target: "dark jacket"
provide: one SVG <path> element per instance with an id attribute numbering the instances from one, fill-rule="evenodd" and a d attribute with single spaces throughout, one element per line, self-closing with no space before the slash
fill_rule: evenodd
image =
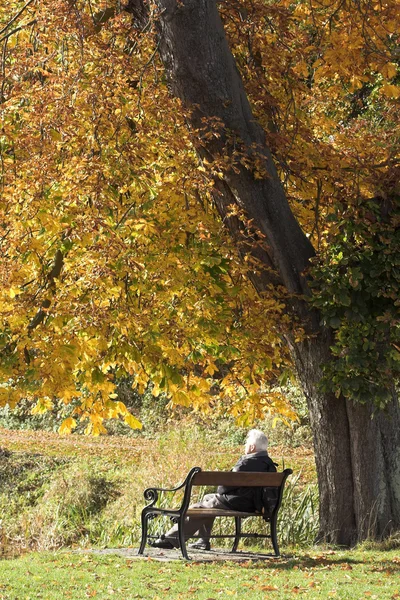
<path id="1" fill-rule="evenodd" d="M 262 512 L 265 502 L 263 499 L 263 488 L 251 487 L 242 487 L 236 488 L 223 486 L 219 486 L 217 490 L 220 500 L 228 509 L 246 512 Z M 254 472 L 276 472 L 276 463 L 273 462 L 266 451 L 262 451 L 242 456 L 232 470 L 235 472 L 245 471 Z"/>

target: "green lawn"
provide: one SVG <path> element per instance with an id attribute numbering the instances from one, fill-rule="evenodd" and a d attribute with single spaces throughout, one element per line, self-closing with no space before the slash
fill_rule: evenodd
<path id="1" fill-rule="evenodd" d="M 115 556 L 100 556 L 65 553 L 36 553 L 13 559 L 0 561 L 0 600 L 23 600 L 41 598 L 48 600 L 96 598 L 100 599 L 117 598 L 122 600 L 139 599 L 186 599 L 190 595 L 199 600 L 209 600 L 230 597 L 252 600 L 285 599 L 300 597 L 312 599 L 372 599 L 379 600 L 400 598 L 400 551 L 358 551 L 333 551 L 302 553 L 295 557 L 264 562 L 224 563 L 169 562 L 163 563 L 152 560 L 132 560 Z"/>

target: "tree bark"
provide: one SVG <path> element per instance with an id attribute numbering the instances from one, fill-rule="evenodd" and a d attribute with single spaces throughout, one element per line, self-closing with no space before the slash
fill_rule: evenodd
<path id="1" fill-rule="evenodd" d="M 351 458 L 351 435 L 347 413 L 346 401 L 343 397 L 337 398 L 331 393 L 322 394 L 317 387 L 322 375 L 322 365 L 330 359 L 330 331 L 325 331 L 314 337 L 297 344 L 290 345 L 292 355 L 302 387 L 306 396 L 313 438 L 319 491 L 319 505 L 320 527 L 318 540 L 348 546 L 353 545 L 358 539 L 357 526 L 354 505 L 354 477 Z"/>
<path id="2" fill-rule="evenodd" d="M 391 402 L 382 410 L 376 409 L 371 398 L 366 399 L 365 404 L 347 402 L 347 410 L 351 436 L 351 454 L 354 483 L 354 505 L 358 537 L 359 539 L 374 538 L 381 539 L 400 529 L 400 408 L 398 399 L 394 393 Z"/>
<path id="3" fill-rule="evenodd" d="M 310 309 L 303 297 L 310 294 L 305 273 L 314 252 L 313 247 L 301 229 L 290 208 L 266 142 L 264 132 L 254 118 L 239 74 L 225 36 L 215 0 L 155 0 L 159 8 L 159 47 L 171 91 L 190 111 L 190 123 L 197 136 L 197 148 L 200 156 L 212 163 L 228 152 L 233 160 L 238 147 L 248 160 L 247 167 L 238 162 L 233 169 L 226 165 L 222 178 L 216 180 L 214 198 L 219 212 L 241 250 L 246 242 L 246 235 L 254 241 L 255 231 L 245 232 L 239 219 L 228 216 L 231 204 L 237 204 L 248 216 L 261 236 L 262 242 L 255 245 L 252 250 L 265 267 L 262 272 L 252 275 L 253 284 L 260 293 L 271 283 L 282 283 L 292 296 L 292 310 L 303 320 L 308 336 L 305 341 L 295 343 L 289 338 L 291 353 L 307 398 L 313 433 L 320 497 L 320 539 L 349 546 L 369 536 L 381 537 L 400 527 L 400 412 L 398 400 L 394 398 L 387 410 L 374 414 L 372 398 L 361 404 L 354 405 L 344 398 L 322 393 L 318 387 L 324 363 L 331 359 L 331 332 L 320 327 L 318 314 Z M 205 133 L 214 131 L 210 123 L 220 122 L 219 137 Z M 140 0 L 131 0 L 136 7 Z"/>

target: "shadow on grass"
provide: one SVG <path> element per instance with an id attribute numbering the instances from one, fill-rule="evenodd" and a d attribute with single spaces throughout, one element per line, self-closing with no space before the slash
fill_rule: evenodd
<path id="1" fill-rule="evenodd" d="M 270 553 L 263 553 L 255 551 L 241 551 L 232 554 L 227 550 L 215 548 L 209 552 L 201 551 L 195 551 L 189 548 L 189 555 L 191 559 L 186 565 L 211 564 L 222 564 L 253 569 L 262 569 L 280 571 L 304 570 L 319 569 L 328 571 L 335 570 L 351 571 L 361 565 L 366 565 L 371 572 L 380 572 L 388 574 L 395 574 L 400 573 L 400 558 L 394 557 L 394 559 L 387 558 L 379 559 L 379 553 L 372 555 L 370 551 L 365 557 L 361 551 L 355 551 L 352 557 L 352 551 L 347 551 L 344 555 L 343 551 L 328 551 L 313 555 L 303 552 L 305 554 L 285 553 L 279 558 Z M 147 560 L 174 563 L 185 563 L 179 550 L 169 550 L 163 551 L 147 548 L 143 556 L 138 556 L 136 548 L 125 549 L 91 550 L 90 553 L 122 555 L 129 560 Z"/>
<path id="2" fill-rule="evenodd" d="M 379 560 L 378 557 L 376 561 L 364 560 L 358 556 L 353 558 L 348 555 L 344 557 L 332 555 L 332 556 L 322 554 L 319 556 L 305 556 L 285 555 L 277 558 L 264 555 L 266 560 L 258 559 L 258 555 L 249 560 L 237 561 L 240 565 L 249 568 L 264 569 L 270 569 L 286 571 L 320 568 L 328 571 L 336 568 L 345 571 L 350 571 L 358 565 L 367 564 L 372 572 L 380 572 L 390 574 L 400 573 L 400 559 L 394 560 Z M 226 562 L 230 562 L 228 558 Z"/>

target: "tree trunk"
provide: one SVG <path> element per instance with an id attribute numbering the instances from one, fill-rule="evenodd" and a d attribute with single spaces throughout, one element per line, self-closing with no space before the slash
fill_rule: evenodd
<path id="1" fill-rule="evenodd" d="M 314 251 L 291 211 L 260 125 L 255 121 L 239 74 L 227 43 L 215 0 L 156 0 L 160 10 L 159 25 L 159 47 L 171 90 L 190 111 L 191 126 L 197 131 L 197 150 L 210 163 L 229 151 L 233 159 L 238 148 L 248 158 L 247 168 L 240 163 L 235 164 L 235 169 L 226 167 L 222 178 L 216 181 L 214 198 L 218 209 L 243 253 L 247 235 L 252 243 L 252 251 L 265 265 L 264 273 L 251 275 L 253 283 L 261 293 L 271 282 L 284 284 L 290 294 L 309 295 L 308 286 L 304 272 Z M 343 398 L 321 393 L 318 388 L 322 364 L 330 359 L 331 331 L 319 328 L 319 317 L 301 298 L 292 301 L 292 310 L 303 319 L 309 337 L 297 345 L 289 339 L 292 356 L 307 398 L 313 432 L 320 497 L 320 539 L 349 546 L 369 535 L 379 538 L 400 526 L 400 411 L 397 399 L 385 410 L 371 418 L 373 402 L 371 398 L 363 405 L 354 405 Z M 261 234 L 262 243 L 254 244 L 255 232 L 243 231 L 243 225 L 237 218 L 227 217 L 228 207 L 235 203 L 244 210 Z M 216 120 L 221 123 L 220 136 L 204 135 Z M 133 13 L 140 0 L 131 0 Z"/>
<path id="2" fill-rule="evenodd" d="M 369 537 L 381 539 L 400 529 L 400 407 L 398 397 L 394 394 L 392 400 L 384 410 L 379 410 L 374 407 L 372 400 L 368 398 L 365 404 L 347 402 L 347 409 L 351 438 L 351 451 L 354 485 L 354 507 L 359 540 Z"/>
<path id="3" fill-rule="evenodd" d="M 384 410 L 377 410 L 370 397 L 364 404 L 348 401 L 341 395 L 338 399 L 332 394 L 322 394 L 318 389 L 318 383 L 322 375 L 321 366 L 332 358 L 330 351 L 330 332 L 325 331 L 316 338 L 291 346 L 292 354 L 307 399 L 313 435 L 320 496 L 320 540 L 346 545 L 351 545 L 366 538 L 381 539 L 400 529 L 400 404 L 394 393 L 392 400 Z"/>
<path id="4" fill-rule="evenodd" d="M 358 538 L 354 501 L 353 471 L 351 457 L 351 433 L 348 420 L 346 402 L 343 397 L 337 398 L 331 393 L 322 394 L 317 387 L 322 374 L 321 367 L 330 357 L 330 332 L 322 332 L 319 336 L 313 337 L 299 344 L 290 344 L 291 351 L 301 384 L 306 395 L 313 437 L 319 490 L 319 505 L 320 523 L 319 540 L 349 546 L 354 544 Z"/>

